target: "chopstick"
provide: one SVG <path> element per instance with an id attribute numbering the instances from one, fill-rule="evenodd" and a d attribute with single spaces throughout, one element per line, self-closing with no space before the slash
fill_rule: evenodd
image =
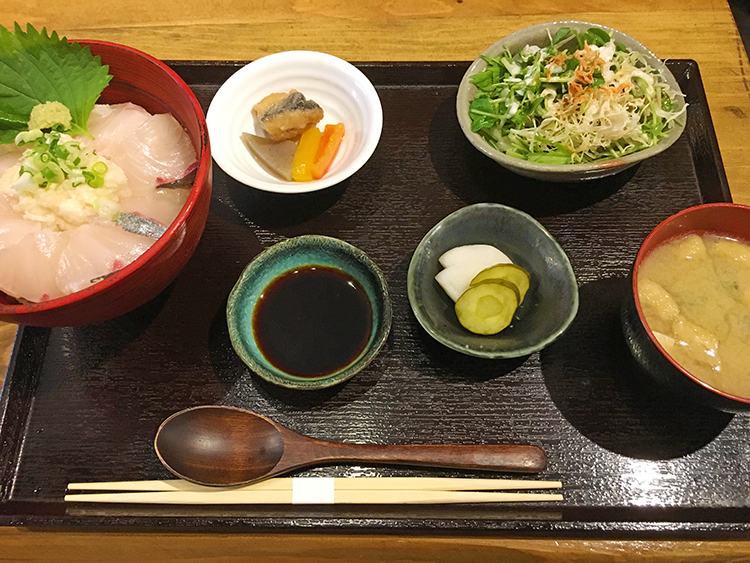
<path id="1" fill-rule="evenodd" d="M 67 488 L 72 492 L 64 497 L 67 502 L 173 504 L 429 504 L 560 501 L 563 495 L 550 493 L 510 493 L 493 491 L 529 489 L 552 489 L 561 487 L 560 481 L 546 481 L 491 479 L 467 479 L 404 477 L 357 477 L 351 478 L 291 477 L 271 479 L 242 487 L 226 488 L 205 487 L 180 480 L 129 481 L 84 483 L 70 483 Z"/>
<path id="2" fill-rule="evenodd" d="M 545 489 L 560 488 L 563 484 L 559 481 L 453 478 L 431 477 L 283 477 L 269 479 L 248 485 L 226 488 L 209 487 L 196 484 L 181 479 L 167 480 L 126 481 L 111 482 L 69 483 L 68 491 L 78 490 L 136 491 L 211 491 L 215 492 L 223 490 L 241 491 L 274 490 L 291 490 L 294 482 L 313 482 L 332 479 L 336 490 L 445 490 L 460 491 Z"/>
<path id="3" fill-rule="evenodd" d="M 292 491 L 227 491 L 223 490 L 206 493 L 191 491 L 169 492 L 98 493 L 70 495 L 64 496 L 67 502 L 174 504 L 355 504 L 431 504 L 552 501 L 562 500 L 562 495 L 556 494 L 477 492 L 454 491 L 360 490 L 337 491 L 332 498 L 313 501 L 295 501 Z"/>

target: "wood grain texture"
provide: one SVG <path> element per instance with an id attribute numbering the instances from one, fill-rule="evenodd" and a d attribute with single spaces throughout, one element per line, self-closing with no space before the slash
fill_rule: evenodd
<path id="1" fill-rule="evenodd" d="M 750 203 L 750 148 L 748 60 L 725 0 L 628 0 L 606 4 L 591 0 L 530 0 L 522 3 L 505 0 L 404 0 L 347 2 L 319 0 L 269 2 L 230 0 L 216 2 L 131 0 L 125 2 L 81 0 L 74 7 L 59 0 L 30 3 L 26 0 L 3 0 L 0 23 L 9 27 L 15 20 L 55 29 L 72 38 L 99 39 L 126 43 L 164 59 L 248 60 L 277 51 L 300 48 L 322 50 L 353 61 L 378 60 L 469 60 L 500 36 L 530 24 L 559 19 L 581 19 L 610 25 L 636 37 L 663 58 L 692 58 L 699 63 L 733 198 L 739 203 Z M 0 527 L 0 561 L 26 562 L 57 561 L 193 561 L 352 561 L 542 561 L 746 561 L 750 553 L 747 542 L 702 542 L 527 540 L 492 538 L 387 536 L 227 534 L 115 533 L 73 532 L 66 530 L 40 532 L 24 528 Z M 0 324 L 0 375 L 7 361 L 15 327 Z"/>
<path id="2" fill-rule="evenodd" d="M 452 536 L 432 537 L 342 535 L 334 538 L 319 535 L 297 534 L 282 535 L 132 533 L 94 532 L 64 530 L 45 532 L 10 527 L 0 529 L 0 562 L 17 563 L 131 563 L 136 560 L 151 563 L 216 563 L 251 562 L 268 563 L 386 561 L 390 563 L 530 563 L 568 562 L 583 563 L 634 562 L 667 563 L 738 563 L 747 561 L 747 552 L 736 542 L 583 541 L 474 538 Z"/>
<path id="3" fill-rule="evenodd" d="M 8 365 L 11 351 L 17 328 L 16 326 L 8 323 L 0 322 L 0 387 L 4 380 Z"/>

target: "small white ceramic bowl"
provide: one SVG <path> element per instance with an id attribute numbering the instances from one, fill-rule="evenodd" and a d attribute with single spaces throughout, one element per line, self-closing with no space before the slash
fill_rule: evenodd
<path id="1" fill-rule="evenodd" d="M 373 85 L 361 71 L 349 63 L 331 55 L 308 51 L 288 51 L 265 56 L 241 68 L 222 85 L 214 97 L 207 112 L 207 121 L 214 160 L 229 176 L 246 185 L 262 190 L 280 193 L 301 193 L 319 190 L 342 182 L 361 168 L 371 156 L 379 142 L 383 120 L 381 103 Z M 252 114 L 252 107 L 269 93 L 286 92 L 294 88 L 323 107 L 325 115 L 318 128 L 330 123 L 344 122 L 345 135 L 336 157 L 328 172 L 322 179 L 309 182 L 289 182 L 276 177 L 261 166 L 241 142 L 241 133 L 246 132 L 264 136 L 256 118 Z"/>
<path id="2" fill-rule="evenodd" d="M 471 120 L 469 116 L 469 107 L 477 88 L 469 82 L 470 77 L 486 68 L 486 62 L 480 57 L 474 61 L 465 74 L 459 86 L 456 105 L 458 121 L 467 139 L 481 152 L 505 167 L 521 175 L 550 182 L 571 182 L 604 177 L 618 173 L 669 148 L 681 135 L 685 126 L 685 117 L 678 121 L 669 134 L 653 146 L 620 158 L 606 159 L 584 164 L 541 164 L 509 156 L 491 146 L 478 134 L 471 131 Z M 658 71 L 665 82 L 677 93 L 681 93 L 678 83 L 666 65 L 646 47 L 635 39 L 614 29 L 597 24 L 571 20 L 538 24 L 519 30 L 501 39 L 486 49 L 481 55 L 494 57 L 507 50 L 515 54 L 527 45 L 547 46 L 558 29 L 567 27 L 583 33 L 590 28 L 598 28 L 604 30 L 619 43 L 642 54 L 650 66 Z M 686 104 L 681 94 L 675 100 L 680 108 Z"/>

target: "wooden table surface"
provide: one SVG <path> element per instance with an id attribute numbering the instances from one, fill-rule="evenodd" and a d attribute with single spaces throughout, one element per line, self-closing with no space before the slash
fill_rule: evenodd
<path id="1" fill-rule="evenodd" d="M 158 0 L 94 0 L 30 2 L 26 0 L 2 0 L 0 24 L 10 28 L 15 21 L 53 29 L 72 39 L 100 39 L 128 44 L 163 59 L 251 60 L 270 53 L 293 49 L 321 50 L 351 61 L 419 61 L 470 60 L 500 37 L 531 24 L 564 19 L 580 19 L 614 27 L 639 39 L 662 58 L 691 58 L 699 64 L 733 200 L 750 205 L 750 96 L 748 59 L 726 0 L 524 0 L 276 0 Z M 315 561 L 471 562 L 504 561 L 750 561 L 750 542 L 732 541 L 701 542 L 537 540 L 470 537 L 219 534 L 136 533 L 46 530 L 0 527 L 0 562 L 95 561 L 177 561 L 204 562 L 265 561 L 274 562 Z M 16 327 L 0 323 L 0 381 L 5 373 Z"/>

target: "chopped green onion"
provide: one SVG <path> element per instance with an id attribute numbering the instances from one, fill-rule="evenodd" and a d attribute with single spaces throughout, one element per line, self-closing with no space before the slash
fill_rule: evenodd
<path id="1" fill-rule="evenodd" d="M 88 180 L 87 183 L 90 186 L 94 188 L 99 188 L 103 186 L 104 184 L 104 178 L 101 176 L 96 175 L 93 179 Z"/>
<path id="2" fill-rule="evenodd" d="M 37 186 L 46 188 L 56 184 L 60 184 L 69 178 L 74 187 L 84 182 L 80 181 L 81 175 L 87 184 L 93 187 L 102 187 L 109 168 L 105 162 L 97 157 L 94 151 L 84 151 L 78 141 L 70 140 L 64 142 L 60 132 L 54 128 L 50 131 L 40 132 L 38 137 L 34 137 L 33 148 L 27 149 L 19 174 L 29 173 L 33 181 Z M 37 132 L 17 135 L 17 144 L 31 144 L 30 138 Z M 89 166 L 91 170 L 84 170 Z"/>
<path id="3" fill-rule="evenodd" d="M 57 170 L 49 166 L 44 168 L 40 172 L 41 174 L 46 180 L 53 181 L 57 180 L 58 177 L 61 176 L 59 168 Z"/>

